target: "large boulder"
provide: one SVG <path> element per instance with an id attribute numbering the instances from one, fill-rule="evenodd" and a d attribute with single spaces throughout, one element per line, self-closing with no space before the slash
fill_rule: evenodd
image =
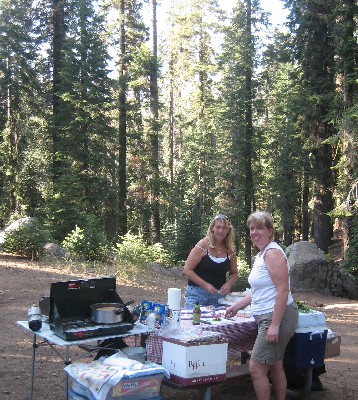
<path id="1" fill-rule="evenodd" d="M 349 298 L 354 299 L 358 299 L 358 284 L 354 277 L 345 270 L 337 265 L 332 261 L 328 260 L 323 251 L 321 250 L 313 243 L 302 241 L 293 244 L 287 247 L 286 252 L 291 269 L 290 280 L 291 278 L 291 287 L 292 291 L 299 290 L 307 290 L 316 291 L 323 294 Z"/>
<path id="2" fill-rule="evenodd" d="M 47 256 L 51 256 L 55 258 L 65 258 L 69 257 L 69 253 L 68 253 L 62 248 L 56 244 L 54 243 L 47 243 L 44 247 L 44 255 Z"/>
<path id="3" fill-rule="evenodd" d="M 17 220 L 13 222 L 6 227 L 0 231 L 0 246 L 2 246 L 3 245 L 5 240 L 6 234 L 10 232 L 18 229 L 22 226 L 25 226 L 30 224 L 34 222 L 35 219 L 32 217 L 25 217 Z"/>

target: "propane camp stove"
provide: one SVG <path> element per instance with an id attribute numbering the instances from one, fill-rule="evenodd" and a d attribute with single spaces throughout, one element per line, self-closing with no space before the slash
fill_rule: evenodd
<path id="1" fill-rule="evenodd" d="M 123 334 L 133 329 L 133 319 L 129 310 L 124 306 L 124 316 L 122 322 L 107 324 L 100 324 L 96 323 L 91 320 L 91 305 L 98 303 L 123 303 L 116 291 L 116 281 L 114 277 L 104 277 L 86 280 L 80 280 L 52 283 L 50 293 L 50 302 L 49 319 L 50 329 L 58 336 L 66 340 L 77 340 L 103 336 Z"/>

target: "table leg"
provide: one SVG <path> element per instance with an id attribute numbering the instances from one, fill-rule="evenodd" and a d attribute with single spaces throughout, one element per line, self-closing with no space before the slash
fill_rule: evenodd
<path id="1" fill-rule="evenodd" d="M 65 400 L 68 400 L 68 376 L 67 372 L 64 371 L 65 376 L 64 378 L 65 396 Z M 65 366 L 66 366 L 72 363 L 71 362 L 69 358 L 69 346 L 66 346 L 65 356 L 65 360 L 64 362 Z"/>
<path id="2" fill-rule="evenodd" d="M 305 380 L 304 387 L 301 389 L 296 390 L 287 388 L 287 392 L 286 395 L 288 399 L 295 398 L 301 399 L 303 398 L 311 391 L 312 381 L 312 376 L 313 368 L 307 368 L 305 372 Z"/>
<path id="3" fill-rule="evenodd" d="M 211 386 L 207 386 L 203 388 L 200 388 L 200 393 L 201 391 L 203 396 L 202 399 L 205 400 L 211 400 Z"/>
<path id="4" fill-rule="evenodd" d="M 247 352 L 241 352 L 241 356 L 240 358 L 241 364 L 245 364 L 247 361 L 248 360 L 250 359 L 250 354 Z"/>
<path id="5" fill-rule="evenodd" d="M 29 400 L 32 400 L 33 398 L 34 381 L 35 369 L 35 365 L 36 351 L 37 345 L 36 338 L 36 334 L 33 335 L 32 354 L 32 361 L 31 376 L 30 389 Z"/>

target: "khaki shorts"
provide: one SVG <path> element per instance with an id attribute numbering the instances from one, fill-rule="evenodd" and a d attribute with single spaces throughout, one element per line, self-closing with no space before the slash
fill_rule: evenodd
<path id="1" fill-rule="evenodd" d="M 296 303 L 293 302 L 287 307 L 280 325 L 278 342 L 272 343 L 267 342 L 266 336 L 268 329 L 271 325 L 273 312 L 255 316 L 254 317 L 258 325 L 258 333 L 253 350 L 252 349 L 251 359 L 257 363 L 273 365 L 284 357 L 285 350 L 288 343 L 294 334 L 298 323 L 298 308 Z"/>

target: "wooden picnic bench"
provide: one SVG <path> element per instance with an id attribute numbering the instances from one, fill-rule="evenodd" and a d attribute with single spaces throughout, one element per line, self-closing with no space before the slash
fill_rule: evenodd
<path id="1" fill-rule="evenodd" d="M 211 390 L 212 386 L 216 386 L 222 384 L 227 383 L 233 380 L 248 378 L 250 376 L 248 368 L 248 364 L 244 363 L 239 365 L 231 366 L 228 367 L 226 373 L 226 380 L 222 382 L 213 383 L 200 385 L 191 385 L 189 386 L 183 385 L 173 382 L 166 378 L 163 379 L 162 384 L 163 385 L 179 390 L 190 390 L 195 389 L 199 391 L 202 395 L 202 400 L 211 400 Z"/>
<path id="2" fill-rule="evenodd" d="M 166 378 L 163 379 L 162 384 L 171 388 L 178 390 L 191 390 L 195 389 L 199 391 L 202 396 L 202 400 L 211 400 L 212 390 L 211 390 L 213 386 L 216 386 L 221 384 L 230 383 L 230 381 L 236 381 L 241 379 L 245 379 L 250 377 L 248 366 L 248 364 L 239 364 L 241 365 L 229 366 L 227 369 L 226 376 L 226 380 L 222 382 L 213 383 L 201 385 L 191 385 L 189 386 L 183 385 L 173 382 Z M 305 371 L 305 381 L 304 386 L 300 389 L 295 390 L 293 389 L 287 389 L 287 398 L 292 399 L 302 399 L 311 391 L 312 379 L 312 374 L 313 368 L 310 368 Z"/>

